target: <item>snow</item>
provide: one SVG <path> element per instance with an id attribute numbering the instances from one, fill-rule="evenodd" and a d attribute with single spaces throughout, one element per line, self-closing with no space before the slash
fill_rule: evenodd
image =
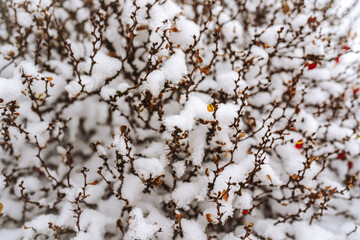
<path id="1" fill-rule="evenodd" d="M 180 50 L 175 50 L 175 52 L 170 58 L 166 60 L 162 68 L 161 69 L 164 73 L 166 80 L 167 80 L 175 84 L 178 84 L 187 73 L 187 69 L 185 61 L 185 54 Z"/>
<path id="2" fill-rule="evenodd" d="M 164 167 L 160 161 L 158 159 L 154 158 L 139 158 L 134 161 L 134 166 L 135 170 L 142 178 L 146 179 L 155 178 L 162 175 L 164 172 Z"/>
<path id="3" fill-rule="evenodd" d="M 278 32 L 282 26 L 271 26 L 270 28 L 264 29 L 264 31 L 262 35 L 260 36 L 260 40 L 264 43 L 269 44 L 267 45 L 274 46 L 276 44 L 278 36 Z"/>
<path id="4" fill-rule="evenodd" d="M 21 92 L 24 88 L 24 87 L 21 82 L 20 79 L 10 79 L 0 78 L 0 98 L 1 98 L 8 101 L 17 100 L 21 97 Z"/>
<path id="5" fill-rule="evenodd" d="M 177 28 L 177 31 L 171 32 L 170 37 L 171 41 L 177 46 L 179 45 L 181 49 L 185 49 L 189 46 L 193 44 L 194 44 L 194 35 L 196 39 L 200 34 L 200 30 L 199 26 L 192 21 L 185 18 L 187 17 L 183 16 L 179 16 L 178 20 L 175 21 L 175 26 L 173 26 Z"/>
<path id="6" fill-rule="evenodd" d="M 129 215 L 130 219 L 129 220 L 129 229 L 125 235 L 123 240 L 130 240 L 134 239 L 145 240 L 151 239 L 154 235 L 159 229 L 159 227 L 155 225 L 147 223 L 143 216 L 142 210 L 139 208 L 135 208 Z"/>
<path id="7" fill-rule="evenodd" d="M 149 90 L 154 96 L 158 96 L 162 89 L 163 89 L 165 81 L 165 76 L 164 72 L 159 70 L 155 70 L 148 75 L 147 80 L 143 85 L 144 85 L 144 89 Z"/>
<path id="8" fill-rule="evenodd" d="M 15 1 L 0 1 L 3 20 L 0 24 L 0 231 L 0 239 L 55 239 L 58 227 L 61 239 L 150 239 L 224 239 L 355 239 L 360 239 L 359 210 L 360 135 L 359 22 L 360 2 L 335 0 L 329 5 L 324 1 L 308 0 L 299 5 L 293 1 L 260 0 L 246 1 L 242 4 L 235 0 L 213 1 L 137 0 L 99 1 L 63 0 L 59 5 L 49 0 Z M 308 64 L 317 64 L 313 70 Z"/>
<path id="9" fill-rule="evenodd" d="M 203 228 L 200 224 L 195 221 L 191 220 L 188 220 L 184 219 L 183 221 L 182 219 L 182 226 L 184 233 L 184 238 L 190 240 L 206 240 L 207 238 L 206 234 L 204 233 Z"/>
<path id="10" fill-rule="evenodd" d="M 172 197 L 173 199 L 176 203 L 178 207 L 186 209 L 189 209 L 189 205 L 193 200 L 201 201 L 201 199 L 205 197 L 206 186 L 206 182 L 204 178 L 198 178 L 197 180 L 190 183 L 187 183 L 181 182 L 172 193 Z"/>

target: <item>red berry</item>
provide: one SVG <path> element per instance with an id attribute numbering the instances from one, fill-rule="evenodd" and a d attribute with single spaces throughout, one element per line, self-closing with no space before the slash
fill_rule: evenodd
<path id="1" fill-rule="evenodd" d="M 352 161 L 348 161 L 348 165 L 347 163 L 349 169 L 352 169 L 353 165 L 353 162 Z"/>
<path id="2" fill-rule="evenodd" d="M 317 67 L 317 63 L 311 63 L 308 65 L 308 69 L 311 70 L 316 68 Z"/>
<path id="3" fill-rule="evenodd" d="M 343 152 L 342 152 L 338 154 L 337 158 L 341 160 L 344 160 L 346 158 L 346 154 Z"/>
<path id="4" fill-rule="evenodd" d="M 247 210 L 243 210 L 242 213 L 244 215 L 246 215 L 250 212 Z"/>
<path id="5" fill-rule="evenodd" d="M 359 88 L 354 88 L 353 91 L 354 95 L 355 94 L 360 90 Z"/>
<path id="6" fill-rule="evenodd" d="M 295 143 L 295 147 L 298 149 L 301 149 L 302 148 L 304 143 L 302 142 L 304 141 L 300 140 Z"/>
<path id="7" fill-rule="evenodd" d="M 351 49 L 350 48 L 348 45 L 347 45 L 345 45 L 341 48 L 346 51 Z"/>
<path id="8" fill-rule="evenodd" d="M 336 63 L 339 63 L 340 61 L 340 57 L 339 55 L 336 59 Z"/>

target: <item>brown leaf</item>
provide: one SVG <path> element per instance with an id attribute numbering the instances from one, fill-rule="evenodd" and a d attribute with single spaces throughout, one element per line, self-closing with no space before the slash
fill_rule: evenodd
<path id="1" fill-rule="evenodd" d="M 267 174 L 266 177 L 269 181 L 270 179 L 271 184 L 272 182 L 271 176 Z"/>
<path id="2" fill-rule="evenodd" d="M 138 31 L 142 30 L 146 30 L 148 27 L 149 26 L 143 24 L 139 26 L 135 29 Z"/>
<path id="3" fill-rule="evenodd" d="M 195 55 L 197 62 L 202 63 L 203 61 L 204 60 L 200 57 L 199 52 L 199 51 L 198 49 Z"/>
<path id="4" fill-rule="evenodd" d="M 296 174 L 293 174 L 292 177 L 292 179 L 296 180 L 297 179 L 300 177 Z"/>
<path id="5" fill-rule="evenodd" d="M 183 214 L 179 213 L 181 214 L 176 214 L 176 218 L 179 223 L 183 217 Z"/>
<path id="6" fill-rule="evenodd" d="M 222 195 L 222 200 L 223 198 L 226 202 L 227 201 L 229 196 L 229 192 L 226 192 L 226 190 L 223 190 Z"/>
<path id="7" fill-rule="evenodd" d="M 210 73 L 210 69 L 207 65 L 207 67 L 199 68 L 199 69 L 202 73 L 209 74 Z"/>
<path id="8" fill-rule="evenodd" d="M 84 199 L 90 196 L 90 194 L 86 194 L 88 195 L 82 196 L 82 199 Z"/>
<path id="9" fill-rule="evenodd" d="M 316 22 L 317 18 L 318 17 L 309 17 L 308 21 L 307 22 L 308 24 Z"/>
<path id="10" fill-rule="evenodd" d="M 295 97 L 296 93 L 296 87 L 294 86 L 290 86 L 289 89 L 289 94 L 291 99 L 293 99 Z"/>
<path id="11" fill-rule="evenodd" d="M 171 30 L 169 31 L 174 32 L 181 32 L 175 27 L 169 29 Z"/>
<path id="12" fill-rule="evenodd" d="M 121 133 L 124 134 L 127 129 L 127 126 L 126 125 L 122 125 L 120 128 Z"/>
<path id="13" fill-rule="evenodd" d="M 289 5 L 288 5 L 287 1 L 283 1 L 282 4 L 282 10 L 285 15 L 290 9 Z"/>
<path id="14" fill-rule="evenodd" d="M 114 52 L 110 52 L 109 51 L 108 56 L 112 57 L 116 57 L 117 56 L 116 52 L 112 51 Z"/>
<path id="15" fill-rule="evenodd" d="M 337 191 L 337 187 L 336 187 L 332 189 L 331 188 L 329 195 L 331 195 L 335 192 Z"/>
<path id="16" fill-rule="evenodd" d="M 100 182 L 98 180 L 94 180 L 91 184 L 90 182 L 89 185 L 96 185 Z"/>
<path id="17" fill-rule="evenodd" d="M 163 182 L 161 179 L 162 176 L 158 176 L 155 180 L 156 181 L 154 181 L 156 186 L 160 186 Z"/>
<path id="18" fill-rule="evenodd" d="M 264 48 L 270 48 L 271 46 L 266 43 L 264 43 Z"/>
<path id="19" fill-rule="evenodd" d="M 7 54 L 8 56 L 13 57 L 14 57 L 15 53 L 13 51 L 9 51 Z"/>
<path id="20" fill-rule="evenodd" d="M 209 223 L 211 223 L 213 221 L 212 216 L 212 214 L 206 214 L 206 218 Z"/>

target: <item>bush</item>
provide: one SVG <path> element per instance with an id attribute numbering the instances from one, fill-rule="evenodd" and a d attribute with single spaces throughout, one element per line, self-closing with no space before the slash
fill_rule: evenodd
<path id="1" fill-rule="evenodd" d="M 1 174 L 0 178 L 1 226 L 0 235 L 5 239 L 225 239 L 359 239 L 360 194 L 357 179 L 360 169 L 359 47 L 358 28 L 359 2 L 346 3 L 339 0 L 308 1 L 298 0 L 205 0 L 53 0 L 1 0 L 0 52 Z"/>

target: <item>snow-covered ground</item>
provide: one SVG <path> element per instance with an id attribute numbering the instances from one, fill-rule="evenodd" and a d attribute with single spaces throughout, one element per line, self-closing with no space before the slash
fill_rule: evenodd
<path id="1" fill-rule="evenodd" d="M 318 239 L 323 240 L 360 239 L 360 186 L 357 180 L 360 172 L 360 37 L 360 2 L 336 0 L 282 0 L 203 0 L 60 0 L 0 0 L 0 239 L 141 239 L 205 239 Z"/>

